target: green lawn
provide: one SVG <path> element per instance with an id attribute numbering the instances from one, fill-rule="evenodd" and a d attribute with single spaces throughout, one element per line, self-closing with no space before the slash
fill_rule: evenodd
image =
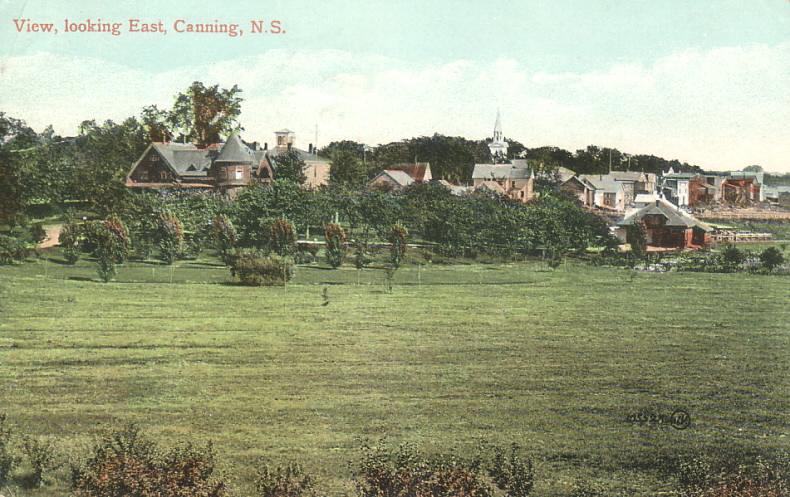
<path id="1" fill-rule="evenodd" d="M 105 428 L 133 420 L 161 440 L 213 440 L 237 495 L 247 495 L 258 457 L 300 459 L 335 496 L 350 491 L 348 461 L 354 458 L 363 438 L 414 442 L 427 450 L 469 453 L 481 442 L 523 444 L 535 460 L 538 480 L 536 495 L 566 495 L 577 478 L 600 480 L 612 491 L 652 497 L 673 483 L 651 468 L 663 459 L 686 454 L 755 454 L 790 448 L 790 290 L 787 277 L 742 274 L 642 273 L 570 264 L 552 272 L 541 263 L 407 267 L 398 270 L 394 292 L 385 293 L 381 271 L 357 271 L 300 267 L 288 288 L 246 288 L 230 284 L 229 273 L 212 259 L 180 264 L 172 272 L 166 266 L 136 263 L 120 269 L 117 283 L 99 284 L 90 261 L 67 267 L 53 258 L 0 269 L 0 405 L 21 432 L 54 437 L 61 461 L 83 457 L 94 436 Z M 643 409 L 666 415 L 677 409 L 689 411 L 693 424 L 686 430 L 635 424 L 627 418 Z M 62 495 L 67 488 L 67 466 L 55 472 L 59 480 L 40 490 L 0 490 L 4 495 Z M 328 288 L 329 305 L 324 306 L 323 289 Z"/>

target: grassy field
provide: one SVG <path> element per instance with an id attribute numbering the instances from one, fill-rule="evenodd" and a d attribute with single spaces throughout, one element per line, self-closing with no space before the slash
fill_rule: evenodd
<path id="1" fill-rule="evenodd" d="M 179 264 L 177 268 L 140 263 L 121 268 L 116 283 L 98 284 L 91 262 L 65 267 L 56 257 L 0 269 L 0 412 L 6 412 L 19 431 L 56 439 L 61 467 L 47 487 L 39 490 L 0 489 L 6 495 L 61 496 L 67 489 L 67 460 L 82 458 L 100 431 L 133 420 L 162 441 L 213 440 L 237 495 L 247 495 L 258 458 L 300 459 L 334 495 L 350 492 L 348 462 L 356 457 L 361 440 L 411 441 L 429 451 L 471 453 L 480 442 L 523 444 L 535 461 L 538 480 L 536 495 L 567 495 L 578 477 L 603 482 L 611 491 L 652 497 L 673 483 L 654 469 L 660 461 L 680 455 L 735 453 L 744 456 L 790 448 L 790 286 L 786 277 L 733 274 L 674 273 L 656 274 L 570 264 L 553 272 L 540 263 L 406 267 L 397 272 L 393 294 L 384 292 L 382 271 L 300 267 L 288 288 L 245 288 L 231 284 L 228 272 L 211 259 Z M 682 408 L 691 415 L 692 425 L 686 430 L 630 422 L 628 417 L 641 411 L 668 414 Z"/>

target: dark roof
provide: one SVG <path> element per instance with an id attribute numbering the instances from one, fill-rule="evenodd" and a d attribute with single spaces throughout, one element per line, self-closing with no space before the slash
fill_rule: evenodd
<path id="1" fill-rule="evenodd" d="M 402 171 L 409 175 L 415 181 L 421 182 L 425 180 L 426 173 L 431 170 L 428 162 L 420 162 L 418 163 L 403 163 L 390 166 L 386 169 L 393 170 L 397 170 Z"/>
<path id="2" fill-rule="evenodd" d="M 708 231 L 712 231 L 711 227 L 688 214 L 678 209 L 674 205 L 663 199 L 659 199 L 631 214 L 617 224 L 621 226 L 633 225 L 648 215 L 659 215 L 663 216 L 667 219 L 666 226 L 691 228 L 696 227 Z"/>
<path id="3" fill-rule="evenodd" d="M 233 132 L 230 136 L 222 148 L 219 155 L 214 162 L 221 163 L 241 163 L 252 164 L 254 161 L 254 153 L 242 142 L 237 133 Z"/>

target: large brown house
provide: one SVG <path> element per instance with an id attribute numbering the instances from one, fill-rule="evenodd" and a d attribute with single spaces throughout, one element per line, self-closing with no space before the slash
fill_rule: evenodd
<path id="1" fill-rule="evenodd" d="M 267 184 L 276 178 L 277 157 L 288 152 L 295 152 L 305 163 L 305 186 L 315 188 L 328 182 L 330 161 L 317 155 L 317 151 L 311 144 L 307 152 L 294 147 L 294 133 L 288 129 L 276 132 L 276 146 L 270 150 L 266 143 L 262 148 L 257 142 L 245 143 L 235 132 L 230 135 L 225 143 L 214 144 L 201 148 L 191 144 L 160 142 L 151 143 L 131 169 L 126 179 L 126 185 L 131 188 L 154 189 L 212 189 L 232 194 L 239 188 L 255 182 Z"/>

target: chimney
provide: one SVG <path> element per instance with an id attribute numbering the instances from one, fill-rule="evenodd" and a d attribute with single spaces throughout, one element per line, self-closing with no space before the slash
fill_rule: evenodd
<path id="1" fill-rule="evenodd" d="M 311 155 L 313 152 L 313 145 L 311 142 L 309 145 L 308 151 Z"/>
<path id="2" fill-rule="evenodd" d="M 656 207 L 659 207 L 659 201 L 660 200 L 656 199 L 655 204 Z"/>
<path id="3" fill-rule="evenodd" d="M 268 150 L 268 142 L 266 142 L 265 141 L 263 150 Z"/>

